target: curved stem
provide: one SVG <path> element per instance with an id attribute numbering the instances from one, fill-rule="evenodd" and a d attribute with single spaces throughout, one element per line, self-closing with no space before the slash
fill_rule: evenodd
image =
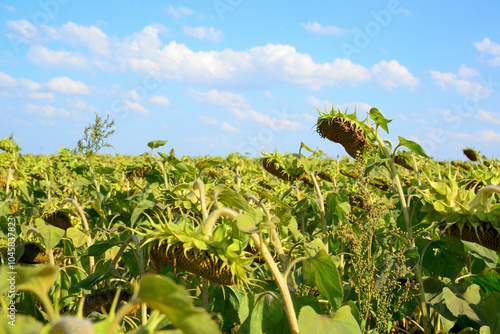
<path id="1" fill-rule="evenodd" d="M 203 182 L 198 176 L 198 179 L 194 182 L 193 186 L 193 190 L 199 189 L 198 190 L 199 192 L 200 206 L 201 204 L 202 216 L 204 222 L 207 218 L 208 214 L 207 215 L 206 202 L 205 187 Z"/>
<path id="2" fill-rule="evenodd" d="M 320 219 L 322 228 L 322 232 L 324 236 L 323 239 L 323 243 L 327 253 L 329 252 L 328 241 L 327 229 L 326 218 L 323 196 L 320 189 L 318 184 L 314 173 L 310 173 L 310 175 L 313 181 L 314 187 L 318 200 L 318 208 L 320 212 Z"/>
<path id="3" fill-rule="evenodd" d="M 261 237 L 258 233 L 253 233 L 249 235 L 259 249 L 261 254 L 269 268 L 275 281 L 277 283 L 283 298 L 285 306 L 285 309 L 289 323 L 291 332 L 294 334 L 298 334 L 299 332 L 298 322 L 289 290 L 285 281 L 264 242 L 261 242 Z"/>
<path id="4" fill-rule="evenodd" d="M 238 214 L 235 210 L 223 207 L 224 208 L 219 208 L 213 211 L 207 218 L 203 223 L 202 229 L 204 234 L 208 236 L 211 236 L 214 227 L 216 222 L 221 215 L 230 219 L 235 219 Z"/>
<path id="5" fill-rule="evenodd" d="M 86 233 L 88 234 L 87 239 L 87 245 L 89 248 L 92 244 L 92 239 L 90 229 L 84 213 L 82 208 L 81 207 L 75 199 L 67 198 L 66 198 L 62 200 L 61 205 L 62 206 L 66 203 L 70 203 L 74 206 L 77 211 L 79 215 L 83 225 Z M 89 256 L 89 274 L 93 273 L 94 262 L 94 258 L 93 256 Z"/>

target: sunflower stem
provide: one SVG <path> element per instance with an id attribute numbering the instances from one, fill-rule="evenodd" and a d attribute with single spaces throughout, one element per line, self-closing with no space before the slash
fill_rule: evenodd
<path id="1" fill-rule="evenodd" d="M 404 218 L 410 243 L 409 247 L 414 247 L 414 236 L 411 224 L 408 205 L 406 199 L 392 156 L 384 142 L 376 130 L 367 123 L 367 127 L 371 130 L 380 146 L 382 149 L 385 156 L 388 160 L 392 178 L 397 190 L 401 203 Z M 414 268 L 414 272 L 419 285 L 419 306 L 422 313 L 422 319 L 424 327 L 424 333 L 431 333 L 432 326 L 425 298 L 423 286 L 423 278 L 420 264 Z"/>
<path id="2" fill-rule="evenodd" d="M 89 248 L 92 244 L 92 239 L 90 231 L 89 226 L 84 213 L 81 207 L 75 199 L 69 198 L 64 198 L 61 203 L 61 207 L 66 203 L 70 203 L 74 206 L 77 211 L 79 215 L 85 230 L 85 232 L 87 235 L 87 245 Z M 93 273 L 94 262 L 94 258 L 93 256 L 89 256 L 89 274 Z"/>
<path id="3" fill-rule="evenodd" d="M 212 236 L 212 232 L 215 225 L 215 224 L 220 216 L 222 216 L 226 217 L 230 219 L 235 219 L 238 214 L 239 213 L 234 210 L 229 208 L 222 207 L 215 210 L 211 213 L 203 223 L 202 230 L 204 234 L 208 236 Z"/>
<path id="4" fill-rule="evenodd" d="M 262 240 L 261 234 L 253 233 L 249 235 L 253 241 L 260 251 L 261 255 L 264 259 L 270 270 L 272 274 L 274 279 L 278 285 L 284 301 L 286 314 L 289 322 L 291 333 L 295 334 L 299 334 L 299 328 L 298 323 L 291 296 L 286 283 L 273 258 L 265 244 Z"/>

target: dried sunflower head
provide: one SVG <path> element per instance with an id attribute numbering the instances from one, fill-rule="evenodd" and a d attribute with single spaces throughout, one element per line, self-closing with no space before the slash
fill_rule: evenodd
<path id="1" fill-rule="evenodd" d="M 355 111 L 351 114 L 343 113 L 336 109 L 332 105 L 332 110 L 323 112 L 316 108 L 320 115 L 316 125 L 316 130 L 322 138 L 326 138 L 333 142 L 341 144 L 349 155 L 353 158 L 357 159 L 363 154 L 364 150 L 370 148 L 371 146 L 364 130 L 364 123 L 358 120 Z"/>

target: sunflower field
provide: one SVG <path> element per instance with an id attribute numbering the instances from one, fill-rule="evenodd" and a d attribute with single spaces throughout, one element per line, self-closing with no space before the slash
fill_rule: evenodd
<path id="1" fill-rule="evenodd" d="M 420 145 L 401 136 L 396 144 L 383 139 L 391 123 L 374 107 L 364 118 L 333 108 L 329 111 L 320 111 L 315 129 L 325 141 L 325 145 L 342 145 L 348 156 L 335 159 L 298 142 L 298 153 L 263 151 L 258 159 L 234 153 L 227 156 L 178 157 L 165 139 L 143 144 L 148 152 L 140 156 L 104 155 L 61 148 L 58 154 L 50 156 L 22 155 L 21 148 L 10 138 L 0 139 L 0 332 L 5 333 L 254 333 L 500 333 L 500 160 L 483 156 L 473 148 L 464 149 L 464 161 L 437 161 L 429 157 Z"/>

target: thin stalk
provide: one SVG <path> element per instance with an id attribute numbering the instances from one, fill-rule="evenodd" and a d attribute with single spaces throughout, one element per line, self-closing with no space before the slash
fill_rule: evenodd
<path id="1" fill-rule="evenodd" d="M 410 243 L 410 247 L 414 247 L 414 238 L 413 231 L 410 220 L 409 210 L 397 171 L 391 154 L 388 150 L 384 142 L 376 130 L 375 130 L 368 124 L 367 124 L 371 130 L 384 153 L 384 154 L 388 160 L 392 178 L 397 190 L 401 202 L 403 214 L 407 230 Z M 422 313 L 422 318 L 424 326 L 424 333 L 431 333 L 432 326 L 425 298 L 423 287 L 423 278 L 420 266 L 415 266 L 414 271 L 417 280 L 419 284 L 419 306 Z"/>
<path id="2" fill-rule="evenodd" d="M 198 176 L 198 179 L 194 182 L 193 186 L 193 190 L 198 190 L 199 192 L 199 196 L 200 204 L 202 212 L 202 218 L 204 222 L 207 218 L 208 214 L 207 213 L 206 202 L 205 187 L 203 182 Z"/>
<path id="3" fill-rule="evenodd" d="M 229 208 L 222 207 L 215 210 L 211 213 L 203 223 L 202 230 L 205 235 L 210 236 L 212 235 L 213 227 L 214 229 L 215 224 L 220 216 L 222 216 L 226 217 L 230 219 L 235 219 L 238 214 L 239 213 L 234 210 Z"/>
<path id="4" fill-rule="evenodd" d="M 322 232 L 324 236 L 323 238 L 323 242 L 327 253 L 329 252 L 328 241 L 327 228 L 325 210 L 324 205 L 323 196 L 320 189 L 318 184 L 314 173 L 310 173 L 310 175 L 313 181 L 314 187 L 318 200 L 318 208 L 320 212 L 320 219 L 322 228 Z"/>
<path id="5" fill-rule="evenodd" d="M 260 234 L 253 233 L 249 235 L 253 241 L 260 251 L 261 254 L 269 268 L 272 274 L 274 279 L 278 285 L 284 301 L 286 314 L 289 322 L 291 333 L 295 334 L 299 334 L 299 328 L 298 323 L 291 296 L 286 283 L 277 266 L 272 256 L 266 246 L 264 242 L 262 242 Z"/>
<path id="6" fill-rule="evenodd" d="M 79 215 L 85 230 L 85 233 L 87 233 L 87 245 L 89 248 L 92 244 L 92 239 L 90 231 L 89 226 L 82 208 L 81 207 L 75 199 L 67 198 L 66 198 L 62 200 L 61 205 L 62 206 L 66 203 L 70 203 L 74 206 L 77 211 Z M 89 256 L 89 274 L 92 274 L 95 261 L 93 256 Z"/>

